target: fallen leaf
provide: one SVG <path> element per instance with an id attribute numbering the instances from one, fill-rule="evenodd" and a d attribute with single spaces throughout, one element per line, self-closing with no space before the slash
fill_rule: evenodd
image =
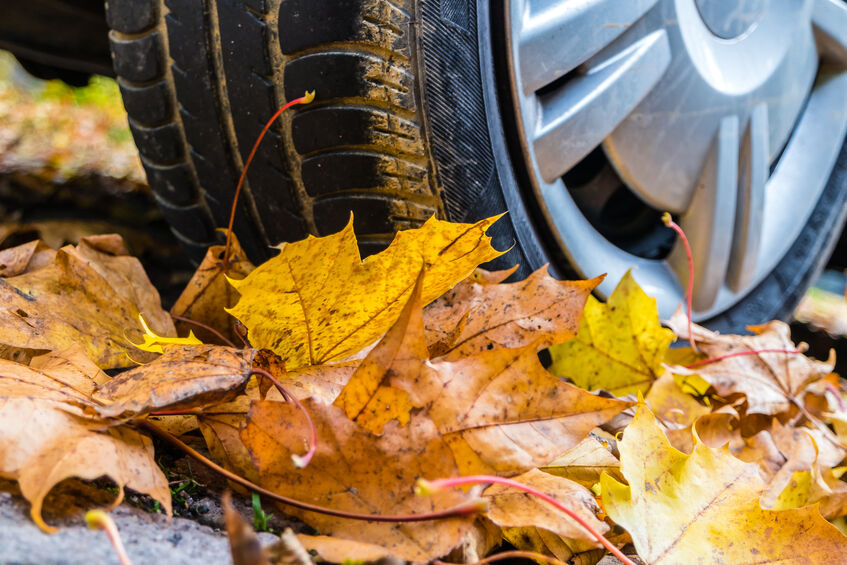
<path id="1" fill-rule="evenodd" d="M 55 530 L 43 521 L 41 514 L 43 500 L 54 486 L 65 479 L 74 477 L 91 481 L 105 475 L 115 482 L 119 491 L 117 502 L 122 499 L 124 486 L 149 495 L 161 503 L 167 514 L 171 515 L 171 499 L 167 480 L 154 460 L 153 445 L 149 438 L 127 428 L 112 428 L 101 431 L 103 424 L 82 419 L 70 413 L 58 402 L 32 398 L 12 398 L 0 396 L 0 474 L 17 480 L 23 495 L 31 504 L 31 517 L 42 529 L 49 532 Z"/>
<path id="2" fill-rule="evenodd" d="M 670 373 L 664 373 L 654 382 L 646 396 L 645 401 L 652 411 L 666 427 L 688 428 L 700 417 L 710 413 L 713 409 L 702 404 L 693 396 L 683 391 Z"/>
<path id="3" fill-rule="evenodd" d="M 0 277 L 11 277 L 36 270 L 50 264 L 57 252 L 40 240 L 34 240 L 27 243 L 6 249 L 0 250 Z"/>
<path id="4" fill-rule="evenodd" d="M 429 414 L 453 451 L 462 474 L 482 474 L 515 475 L 548 463 L 565 451 L 578 444 L 594 428 L 606 422 L 633 403 L 598 396 L 558 379 L 545 370 L 538 359 L 533 345 L 517 349 L 497 349 L 452 362 L 432 363 L 438 378 L 432 390 L 416 389 L 410 384 L 408 390 L 417 390 L 418 398 L 425 401 Z M 392 382 L 397 383 L 401 378 L 396 377 Z"/>
<path id="5" fill-rule="evenodd" d="M 546 530 L 541 528 L 528 527 L 517 529 L 506 529 L 503 536 L 505 540 L 519 550 L 528 551 L 552 557 L 569 564 L 578 565 L 596 565 L 607 553 L 605 549 L 592 549 L 590 545 L 584 542 L 566 539 Z M 540 558 L 537 563 L 545 563 Z"/>
<path id="6" fill-rule="evenodd" d="M 573 553 L 578 553 L 594 547 L 600 547 L 593 535 L 583 528 L 571 517 L 534 496 L 507 486 L 494 484 L 488 487 L 481 495 L 489 501 L 489 509 L 486 515 L 496 525 L 509 530 L 520 530 L 526 528 L 544 529 L 564 539 L 582 542 L 573 546 Z M 534 488 L 548 495 L 578 515 L 602 535 L 610 529 L 598 516 L 602 511 L 590 491 L 581 484 L 534 469 L 514 478 L 518 482 Z M 513 538 L 520 535 L 520 531 L 514 531 L 506 538 Z"/>
<path id="7" fill-rule="evenodd" d="M 84 349 L 80 345 L 76 344 L 64 350 L 52 352 L 33 358 L 29 364 L 30 368 L 38 371 L 68 386 L 87 397 L 91 397 L 96 391 L 110 379 L 86 354 Z"/>
<path id="8" fill-rule="evenodd" d="M 368 514 L 417 514 L 447 509 L 469 500 L 466 494 L 452 489 L 429 497 L 416 496 L 413 488 L 419 477 L 446 477 L 458 474 L 452 455 L 430 420 L 416 414 L 407 426 L 400 427 L 396 422 L 388 423 L 381 436 L 376 436 L 347 419 L 340 407 L 322 405 L 311 398 L 303 403 L 310 414 L 317 432 L 317 451 L 307 468 L 299 469 L 292 464 L 291 455 L 302 453 L 309 430 L 301 413 L 292 404 L 270 401 L 255 402 L 249 413 L 242 438 L 252 456 L 263 486 L 281 494 L 326 507 Z M 291 509 L 285 509 L 313 527 L 331 536 L 382 546 L 401 559 L 412 561 L 427 561 L 444 555 L 459 544 L 472 525 L 473 517 L 460 517 L 416 523 L 385 523 L 358 521 Z"/>
<path id="9" fill-rule="evenodd" d="M 423 263 L 427 271 L 422 292 L 422 303 L 429 303 L 467 276 L 480 264 L 501 254 L 492 247 L 485 232 L 497 217 L 471 224 L 454 224 L 431 218 L 420 228 L 398 232 L 390 247 L 361 261 L 351 222 L 340 233 L 320 238 L 310 237 L 300 242 L 280 244 L 280 254 L 258 267 L 242 281 L 230 281 L 242 296 L 236 306 L 227 310 L 248 328 L 250 341 L 256 347 L 270 349 L 280 355 L 289 370 L 344 359 L 377 340 L 395 321 L 410 295 Z"/>
<path id="10" fill-rule="evenodd" d="M 315 397 L 328 404 L 333 403 L 360 365 L 360 361 L 353 361 L 303 367 L 299 369 L 281 374 L 270 371 L 294 396 L 301 400 L 310 397 Z"/>
<path id="11" fill-rule="evenodd" d="M 541 348 L 564 342 L 576 335 L 585 302 L 593 289 L 602 281 L 602 277 L 584 281 L 558 281 L 549 275 L 547 266 L 542 266 L 523 281 L 507 284 L 492 284 L 488 282 L 478 282 L 473 276 L 466 279 L 425 308 L 425 321 L 430 349 L 433 357 L 444 356 L 449 361 L 494 348 L 514 348 L 534 344 Z"/>
<path id="12" fill-rule="evenodd" d="M 627 427 L 619 444 L 623 474 L 630 485 L 625 485 L 605 475 L 601 480 L 604 506 L 610 517 L 630 532 L 640 558 L 652 564 L 673 563 L 755 563 L 776 562 L 835 563 L 847 559 L 847 547 L 844 536 L 821 516 L 816 507 L 777 511 L 762 509 L 758 500 L 765 486 L 756 465 L 742 462 L 723 450 L 712 449 L 697 443 L 689 456 L 672 447 L 647 407 L 641 404 L 631 425 Z"/>
<path id="13" fill-rule="evenodd" d="M 469 276 L 461 281 L 441 297 L 428 306 L 433 310 L 427 314 L 431 321 L 427 331 L 427 340 L 431 355 L 435 358 L 448 349 L 454 338 L 458 323 L 461 323 L 462 316 L 455 317 L 456 323 L 452 323 L 453 318 L 452 313 L 437 306 L 443 297 L 449 295 L 453 297 L 454 303 L 460 304 L 473 298 L 477 285 L 493 285 L 504 281 L 516 271 L 520 265 L 516 265 L 509 269 L 500 271 L 489 271 L 479 268 L 475 269 Z"/>
<path id="14" fill-rule="evenodd" d="M 0 398 L 25 398 L 58 402 L 62 408 L 79 416 L 87 415 L 93 415 L 96 405 L 88 395 L 92 387 L 91 383 L 73 376 L 66 383 L 61 373 L 51 375 L 12 361 L 0 360 Z"/>
<path id="15" fill-rule="evenodd" d="M 196 346 L 173 346 L 166 348 L 164 354 L 153 362 L 122 373 L 105 384 L 92 397 L 105 405 L 98 409 L 102 416 L 112 418 L 129 418 L 156 411 L 198 408 L 227 401 L 246 383 L 250 376 L 254 349 L 238 349 L 213 345 Z"/>
<path id="16" fill-rule="evenodd" d="M 87 263 L 93 269 L 121 296 L 138 308 L 139 313 L 159 335 L 175 335 L 173 323 L 169 314 L 161 308 L 161 300 L 158 292 L 149 279 L 140 261 L 130 255 L 121 236 L 116 234 L 102 234 L 82 238 L 76 246 L 63 248 Z"/>
<path id="17" fill-rule="evenodd" d="M 789 411 L 793 405 L 802 406 L 802 395 L 808 387 L 831 373 L 834 365 L 834 355 L 826 362 L 817 361 L 802 354 L 772 353 L 762 353 L 732 357 L 690 369 L 673 366 L 672 371 L 684 375 L 696 374 L 710 384 L 720 396 L 725 397 L 735 394 L 744 394 L 747 400 L 747 414 L 777 415 Z M 756 334 L 751 336 L 723 335 L 695 325 L 693 329 L 697 345 L 708 358 L 715 358 L 739 352 L 776 349 L 781 350 L 796 350 L 797 346 L 790 340 L 790 327 L 781 321 L 773 321 L 763 325 L 748 327 Z M 688 339 L 687 323 L 679 310 L 669 322 L 681 339 Z"/>
<path id="18" fill-rule="evenodd" d="M 304 534 L 297 534 L 297 538 L 305 549 L 319 557 L 322 562 L 331 563 L 375 563 L 393 555 L 383 546 L 330 536 L 312 536 Z"/>
<path id="19" fill-rule="evenodd" d="M 411 392 L 391 385 L 392 378 L 396 376 L 405 383 L 419 383 L 420 379 L 434 380 L 433 369 L 424 362 L 429 358 L 425 334 L 421 298 L 425 272 L 421 270 L 413 292 L 395 323 L 361 363 L 333 403 L 343 409 L 348 418 L 375 434 L 379 434 L 385 424 L 395 418 L 401 425 L 406 425 L 411 417 L 411 409 L 422 406 Z"/>
<path id="20" fill-rule="evenodd" d="M 819 464 L 815 463 L 809 471 L 796 471 L 792 474 L 783 491 L 768 505 L 768 501 L 762 499 L 762 505 L 776 510 L 780 510 L 805 507 L 817 503 L 821 515 L 828 520 L 847 515 L 847 483 L 839 479 L 845 468 L 839 468 L 837 476 L 833 469 L 824 468 Z"/>
<path id="21" fill-rule="evenodd" d="M 842 483 L 832 476 L 831 468 L 840 463 L 845 458 L 845 450 L 828 436 L 832 432 L 802 427 L 788 427 L 775 420 L 770 430 L 762 433 L 770 435 L 785 461 L 769 478 L 768 486 L 761 496 L 762 507 L 776 509 L 798 507 L 816 502 L 821 502 L 821 512 L 827 518 L 835 517 L 840 507 L 847 503 L 847 483 Z M 806 499 L 805 504 L 798 504 L 802 498 Z M 826 482 L 825 477 L 829 478 L 831 485 Z M 844 488 L 840 488 L 838 483 L 844 484 Z"/>
<path id="22" fill-rule="evenodd" d="M 155 310 L 159 297 L 135 258 L 108 255 L 85 241 L 76 248 L 68 246 L 58 251 L 52 263 L 39 269 L 16 276 L 0 280 L 0 352 L 4 357 L 26 362 L 39 354 L 79 344 L 99 367 L 105 369 L 124 367 L 132 364 L 128 352 L 138 352 L 131 345 L 131 338 L 140 338 L 141 330 L 138 317 L 142 312 L 159 335 L 174 335 L 174 329 L 167 312 Z"/>
<path id="23" fill-rule="evenodd" d="M 198 424 L 208 449 L 214 459 L 228 469 L 257 484 L 259 479 L 250 454 L 242 441 L 241 433 L 246 421 L 247 414 L 253 401 L 258 399 L 243 395 L 229 402 L 217 404 L 205 410 L 202 416 L 197 417 Z"/>
<path id="24" fill-rule="evenodd" d="M 539 468 L 544 472 L 573 481 L 587 488 L 591 488 L 599 482 L 601 474 L 606 473 L 615 478 L 624 479 L 620 473 L 620 461 L 612 452 L 612 443 L 616 443 L 614 439 L 605 440 L 594 435 L 590 435 L 578 444 L 547 464 Z"/>
<path id="25" fill-rule="evenodd" d="M 255 267 L 246 256 L 236 237 L 232 234 L 229 264 L 225 268 L 222 263 L 225 246 L 210 246 L 202 262 L 171 309 L 173 315 L 187 318 L 215 329 L 232 342 L 238 343 L 239 339 L 233 328 L 235 319 L 224 309 L 234 307 L 240 295 L 226 279 L 243 280 Z M 205 343 L 216 343 L 218 338 L 212 333 L 193 324 L 177 321 L 176 326 L 184 331 L 195 330 Z"/>
<path id="26" fill-rule="evenodd" d="M 565 343 L 549 348 L 553 361 L 550 370 L 556 376 L 569 378 L 577 385 L 588 390 L 605 389 L 617 396 L 639 391 L 646 392 L 654 380 L 664 371 L 662 364 L 667 350 L 674 337 L 673 332 L 661 327 L 655 300 L 643 291 L 628 272 L 621 280 L 605 304 L 589 296 L 576 338 Z"/>

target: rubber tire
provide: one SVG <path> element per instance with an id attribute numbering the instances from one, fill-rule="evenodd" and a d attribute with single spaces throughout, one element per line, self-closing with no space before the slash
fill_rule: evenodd
<path id="1" fill-rule="evenodd" d="M 220 238 L 214 228 L 226 224 L 232 195 L 243 162 L 263 124 L 282 103 L 315 89 L 317 100 L 283 115 L 275 124 L 250 167 L 235 229 L 248 253 L 257 261 L 269 257 L 272 244 L 335 232 L 348 222 L 350 211 L 365 254 L 385 247 L 395 230 L 417 226 L 433 214 L 457 221 L 471 221 L 509 210 L 509 215 L 493 227 L 495 246 L 512 249 L 493 267 L 520 263 L 519 277 L 548 262 L 559 277 L 575 274 L 552 241 L 531 200 L 518 187 L 526 186 L 520 167 L 512 167 L 513 148 L 508 146 L 511 125 L 503 120 L 498 105 L 510 103 L 497 75 L 503 63 L 493 56 L 504 34 L 489 14 L 487 0 L 167 0 L 109 0 L 107 10 L 112 56 L 132 129 L 152 189 L 174 231 L 195 262 L 201 260 L 207 246 Z M 788 316 L 825 261 L 843 223 L 847 190 L 847 152 L 842 152 L 838 167 L 798 240 L 770 275 L 733 308 L 708 322 L 711 327 L 736 331 L 749 324 Z"/>

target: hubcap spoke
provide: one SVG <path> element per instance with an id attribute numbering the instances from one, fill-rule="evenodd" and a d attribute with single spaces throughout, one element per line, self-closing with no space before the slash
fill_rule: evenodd
<path id="1" fill-rule="evenodd" d="M 519 55 L 522 62 L 521 68 L 524 93 L 528 95 L 571 71 L 616 38 L 655 4 L 657 0 L 599 0 L 565 1 L 534 0 L 528 2 L 520 35 Z"/>
<path id="2" fill-rule="evenodd" d="M 847 64 L 847 4 L 842 0 L 815 0 L 812 15 L 812 21 L 816 29 L 816 38 L 823 53 L 838 59 L 843 64 Z"/>
<path id="3" fill-rule="evenodd" d="M 729 262 L 728 285 L 735 292 L 739 292 L 751 284 L 754 276 L 761 238 L 765 197 L 765 188 L 769 171 L 768 144 L 769 133 L 767 107 L 766 103 L 761 103 L 752 110 L 750 120 L 742 141 L 740 159 L 738 194 L 733 243 Z"/>
<path id="4" fill-rule="evenodd" d="M 557 91 L 540 98 L 540 124 L 533 143 L 541 173 L 545 181 L 552 182 L 571 168 L 593 149 L 622 122 L 664 74 L 671 60 L 670 49 L 665 31 L 659 30 L 642 39 L 610 60 L 590 70 L 587 74 L 569 82 Z"/>
<path id="5" fill-rule="evenodd" d="M 690 241 L 694 264 L 694 283 L 693 308 L 698 311 L 708 310 L 712 305 L 723 283 L 727 272 L 732 241 L 738 179 L 739 147 L 739 119 L 733 115 L 722 119 L 716 136 L 709 153 L 689 210 L 682 218 L 680 223 Z M 681 240 L 673 250 L 669 260 L 681 281 L 688 281 L 688 263 Z"/>

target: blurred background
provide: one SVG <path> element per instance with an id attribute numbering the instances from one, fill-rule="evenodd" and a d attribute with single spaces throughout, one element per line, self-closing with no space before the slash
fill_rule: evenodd
<path id="1" fill-rule="evenodd" d="M 118 86 L 113 79 L 94 75 L 86 86 L 72 87 L 59 80 L 41 80 L 27 73 L 10 53 L 0 51 L 0 250 L 39 238 L 53 248 L 72 243 L 89 234 L 113 232 L 122 234 L 131 252 L 142 260 L 168 308 L 191 275 L 192 270 L 153 201 L 129 129 Z"/>

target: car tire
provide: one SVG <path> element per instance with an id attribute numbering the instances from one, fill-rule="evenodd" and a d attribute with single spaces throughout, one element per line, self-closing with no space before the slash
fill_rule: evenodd
<path id="1" fill-rule="evenodd" d="M 234 229 L 254 260 L 269 258 L 275 243 L 335 232 L 346 224 L 352 211 L 363 254 L 386 247 L 395 230 L 417 226 L 434 214 L 455 221 L 472 221 L 509 210 L 508 216 L 493 227 L 495 246 L 511 250 L 492 267 L 520 264 L 519 277 L 548 262 L 557 276 L 595 276 L 569 266 L 526 190 L 518 152 L 511 143 L 514 125 L 503 119 L 498 105 L 508 103 L 509 91 L 494 79 L 502 63 L 493 56 L 500 32 L 493 32 L 487 1 L 461 0 L 109 0 L 106 9 L 114 67 L 148 180 L 167 220 L 192 259 L 198 262 L 228 220 L 232 195 L 245 158 L 266 120 L 285 102 L 315 89 L 315 101 L 283 115 L 272 127 L 249 170 Z M 843 226 L 847 185 L 847 152 L 843 149 L 832 177 L 798 239 L 769 276 L 732 307 L 705 323 L 730 332 L 774 318 L 786 318 L 824 264 Z"/>

